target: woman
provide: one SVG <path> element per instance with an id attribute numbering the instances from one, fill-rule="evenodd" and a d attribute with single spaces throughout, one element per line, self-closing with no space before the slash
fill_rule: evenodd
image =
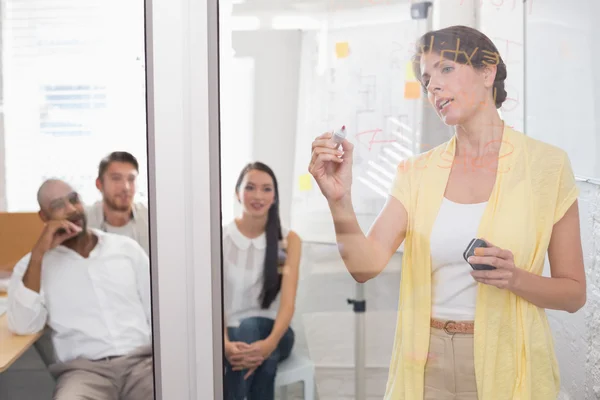
<path id="1" fill-rule="evenodd" d="M 223 250 L 225 314 L 226 325 L 224 343 L 226 360 L 225 383 L 225 400 L 274 400 L 274 384 L 278 363 L 289 356 L 294 342 L 294 333 L 290 326 L 294 311 L 301 246 L 300 238 L 294 232 L 282 228 L 280 222 L 278 184 L 273 171 L 263 163 L 257 162 L 247 165 L 240 173 L 235 189 L 243 210 L 242 215 L 224 227 Z"/>
<path id="2" fill-rule="evenodd" d="M 454 127 L 455 133 L 448 142 L 400 164 L 388 201 L 366 236 L 360 230 L 350 197 L 353 147 L 347 140 L 342 143 L 342 151 L 335 149 L 329 132 L 314 140 L 310 171 L 329 202 L 343 259 L 348 270 L 357 281 L 364 282 L 379 275 L 401 243 L 405 241 L 399 313 L 385 399 L 479 399 L 483 400 L 518 399 L 556 399 L 559 391 L 558 370 L 545 308 L 576 312 L 585 304 L 586 294 L 577 200 L 578 192 L 568 158 L 562 150 L 532 139 L 505 126 L 497 111 L 506 98 L 504 83 L 507 73 L 505 65 L 491 40 L 476 30 L 460 25 L 425 34 L 418 43 L 413 66 L 431 104 L 444 123 Z M 468 263 L 492 265 L 496 270 L 475 271 L 463 258 L 463 252 L 474 237 L 485 239 L 489 247 L 478 249 Z M 550 260 L 551 277 L 541 277 L 546 251 Z"/>

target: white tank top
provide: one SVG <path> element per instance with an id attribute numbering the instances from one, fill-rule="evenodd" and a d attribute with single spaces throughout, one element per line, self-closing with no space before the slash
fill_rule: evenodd
<path id="1" fill-rule="evenodd" d="M 223 228 L 223 282 L 224 312 L 227 326 L 236 328 L 243 319 L 251 317 L 265 317 L 275 320 L 279 308 L 280 300 L 280 292 L 268 309 L 262 309 L 259 300 L 263 285 L 263 272 L 266 247 L 266 237 L 265 232 L 256 238 L 251 239 L 243 235 L 237 227 L 236 223 L 233 221 Z M 286 238 L 290 230 L 282 228 L 282 236 Z"/>
<path id="2" fill-rule="evenodd" d="M 432 270 L 432 317 L 441 320 L 474 321 L 477 289 L 477 283 L 470 274 L 473 268 L 463 259 L 463 253 L 471 240 L 476 237 L 480 222 L 487 203 L 467 204 L 459 204 L 444 198 L 436 220 L 433 226 L 430 239 Z"/>

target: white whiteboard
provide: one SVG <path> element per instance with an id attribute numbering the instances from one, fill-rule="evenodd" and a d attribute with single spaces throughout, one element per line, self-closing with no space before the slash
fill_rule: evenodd
<path id="1" fill-rule="evenodd" d="M 298 125 L 296 138 L 295 177 L 293 194 L 291 226 L 304 240 L 331 243 L 335 242 L 333 224 L 327 203 L 313 180 L 311 190 L 301 190 L 300 181 L 302 175 L 306 175 L 311 155 L 311 144 L 315 137 L 327 131 L 346 126 L 349 140 L 355 145 L 352 196 L 361 227 L 366 232 L 382 208 L 390 189 L 397 165 L 404 158 L 412 155 L 416 148 L 403 138 L 416 142 L 417 127 L 421 125 L 418 119 L 419 100 L 404 99 L 406 68 L 419 35 L 417 21 L 408 20 L 399 23 L 349 28 L 316 32 L 312 31 L 303 33 L 300 75 L 298 115 Z M 336 52 L 337 43 L 348 44 L 348 56 Z"/>
<path id="2" fill-rule="evenodd" d="M 478 17 L 478 28 L 494 42 L 507 68 L 507 77 L 505 81 L 505 89 L 507 93 L 507 97 L 499 111 L 506 124 L 517 131 L 524 132 L 525 106 L 524 94 L 525 90 L 524 82 L 525 78 L 524 63 L 524 13 L 533 11 L 529 4 L 524 4 L 519 8 L 515 2 L 501 1 L 491 1 L 481 2 Z"/>
<path id="3" fill-rule="evenodd" d="M 542 2 L 535 2 L 533 12 L 526 14 L 525 56 L 526 60 L 526 133 L 533 137 L 558 146 L 568 152 L 575 174 L 581 177 L 600 178 L 600 43 L 600 26 L 596 20 L 600 12 L 600 2 L 596 0 L 546 0 Z"/>

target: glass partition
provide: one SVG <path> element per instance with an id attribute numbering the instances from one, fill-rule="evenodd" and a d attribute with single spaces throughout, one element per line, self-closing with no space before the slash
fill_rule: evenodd
<path id="1" fill-rule="evenodd" d="M 486 389 L 475 375 L 474 337 L 476 330 L 476 306 L 497 318 L 501 309 L 478 293 L 492 293 L 463 256 L 471 240 L 486 231 L 478 231 L 479 222 L 501 209 L 493 204 L 498 168 L 482 171 L 481 166 L 502 164 L 508 142 L 524 134 L 565 148 L 575 160 L 572 150 L 586 142 L 588 153 L 594 153 L 594 139 L 578 141 L 563 132 L 578 126 L 576 137 L 593 132 L 593 99 L 584 104 L 553 92 L 557 87 L 568 95 L 575 86 L 565 76 L 565 66 L 587 78 L 594 60 L 588 17 L 596 8 L 584 1 L 577 8 L 557 2 L 477 1 L 248 1 L 219 0 L 220 137 L 221 197 L 224 339 L 224 391 L 226 398 L 270 399 L 291 394 L 294 398 L 351 399 L 414 397 L 436 398 L 435 377 L 450 350 L 432 331 L 453 336 L 447 325 L 461 320 L 467 342 L 462 351 L 466 367 L 444 367 L 448 377 L 462 375 L 452 382 L 471 393 Z M 560 389 L 565 396 L 583 396 L 584 379 L 569 368 L 584 361 L 566 346 L 577 330 L 570 327 L 571 316 L 563 311 L 549 311 L 551 334 L 558 340 L 559 369 L 570 378 Z M 448 170 L 435 176 L 436 164 L 420 176 L 412 168 L 453 150 Z M 574 161 L 575 173 L 593 177 L 594 156 Z M 462 206 L 473 207 L 463 215 L 476 218 L 470 226 L 464 218 L 453 222 Z M 444 204 L 444 211 L 425 213 L 422 205 Z M 550 278 L 551 269 L 536 262 L 535 272 Z M 583 116 L 576 121 L 548 117 L 558 115 Z M 589 247 L 588 266 L 596 253 Z M 574 323 L 583 328 L 580 311 Z M 341 135 L 343 144 L 333 142 L 335 134 Z M 587 99 L 589 85 L 579 91 Z M 578 350 L 590 342 L 580 339 Z M 467 311 L 457 304 L 465 300 Z M 586 233 L 594 229 L 587 221 Z"/>
<path id="2" fill-rule="evenodd" d="M 154 398 L 154 388 L 149 224 L 146 90 L 145 1 L 50 0 L 45 2 L 2 0 L 0 4 L 1 39 L 0 96 L 0 343 L 3 352 L 0 368 L 0 398 L 118 398 Z"/>

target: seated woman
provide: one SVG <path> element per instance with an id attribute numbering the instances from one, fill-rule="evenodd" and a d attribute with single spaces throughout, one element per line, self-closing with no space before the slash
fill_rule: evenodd
<path id="1" fill-rule="evenodd" d="M 301 246 L 300 238 L 292 231 L 282 228 L 280 224 L 278 185 L 273 171 L 263 163 L 257 162 L 247 165 L 241 172 L 236 184 L 236 195 L 243 208 L 242 215 L 224 227 L 223 238 L 223 273 L 226 329 L 224 335 L 225 359 L 225 400 L 274 400 L 274 384 L 278 363 L 290 356 L 295 337 L 290 325 L 294 311 Z"/>

